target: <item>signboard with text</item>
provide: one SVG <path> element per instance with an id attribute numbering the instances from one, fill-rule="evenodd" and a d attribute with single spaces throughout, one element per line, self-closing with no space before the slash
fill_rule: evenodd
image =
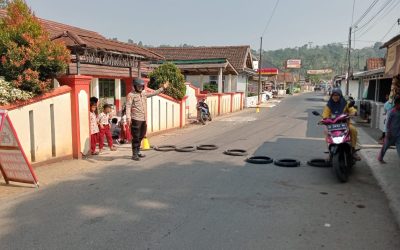
<path id="1" fill-rule="evenodd" d="M 38 182 L 32 167 L 27 159 L 27 158 L 21 145 L 11 121 L 5 110 L 0 110 L 0 171 L 6 183 L 9 184 L 9 182 L 18 182 L 32 184 L 38 186 Z"/>
<path id="2" fill-rule="evenodd" d="M 286 61 L 286 68 L 289 69 L 300 69 L 301 67 L 301 60 L 299 59 L 290 59 Z"/>
<path id="3" fill-rule="evenodd" d="M 261 75 L 271 75 L 269 76 L 277 75 L 279 72 L 277 68 L 260 68 L 262 69 L 258 70 L 257 71 L 258 74 L 260 70 L 261 72 L 260 71 Z"/>
<path id="4" fill-rule="evenodd" d="M 310 75 L 314 75 L 329 74 L 333 72 L 332 69 L 322 69 L 318 70 L 307 70 L 307 74 Z"/>

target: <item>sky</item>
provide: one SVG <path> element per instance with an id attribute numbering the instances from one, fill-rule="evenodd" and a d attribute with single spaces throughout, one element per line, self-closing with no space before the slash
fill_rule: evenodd
<path id="1" fill-rule="evenodd" d="M 188 44 L 198 46 L 249 45 L 254 49 L 258 49 L 260 45 L 260 39 L 277 0 L 116 0 L 110 1 L 96 0 L 26 0 L 28 4 L 38 17 L 96 31 L 108 38 L 117 38 L 121 41 L 134 40 L 137 44 L 140 40 L 145 44 L 156 46 L 164 44 L 175 45 Z M 263 49 L 270 50 L 292 47 L 302 46 L 309 43 L 313 46 L 336 42 L 347 43 L 349 28 L 352 24 L 353 0 L 280 0 L 270 23 L 263 37 Z M 363 29 L 355 33 L 355 44 L 357 48 L 371 46 L 377 41 L 386 41 L 400 32 L 400 28 L 397 24 L 397 20 L 400 16 L 400 0 L 379 0 L 370 13 L 358 24 L 359 28 L 377 13 L 385 3 L 389 3 L 388 7 L 384 10 Z M 374 0 L 355 0 L 354 16 L 353 21 L 357 21 Z"/>

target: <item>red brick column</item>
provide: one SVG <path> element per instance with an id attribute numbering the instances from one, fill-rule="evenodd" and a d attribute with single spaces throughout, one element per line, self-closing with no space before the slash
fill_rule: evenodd
<path id="1" fill-rule="evenodd" d="M 221 93 L 215 93 L 212 95 L 217 95 L 218 97 L 218 115 L 221 115 L 221 99 L 223 94 Z"/>
<path id="2" fill-rule="evenodd" d="M 234 97 L 235 93 L 227 93 L 231 95 L 230 111 L 232 114 L 233 110 L 233 105 Z"/>
<path id="3" fill-rule="evenodd" d="M 85 153 L 85 144 L 82 145 L 82 141 L 90 142 L 90 131 L 88 134 L 87 132 L 89 128 L 81 128 L 81 123 L 89 125 L 89 108 L 90 88 L 90 84 L 92 77 L 88 76 L 76 75 L 70 75 L 57 78 L 61 85 L 66 85 L 71 87 L 71 109 L 72 131 L 72 141 L 73 157 L 77 159 L 82 157 L 82 153 Z M 79 120 L 83 117 L 88 120 L 86 121 L 88 122 Z"/>

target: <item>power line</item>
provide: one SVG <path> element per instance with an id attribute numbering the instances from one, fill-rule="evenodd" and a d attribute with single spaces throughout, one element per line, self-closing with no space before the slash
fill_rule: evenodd
<path id="1" fill-rule="evenodd" d="M 263 37 L 268 28 L 273 17 L 277 7 L 280 1 L 281 0 L 277 0 L 275 5 L 271 14 L 262 34 L 261 37 Z"/>
<path id="2" fill-rule="evenodd" d="M 400 3 L 400 1 L 397 1 L 397 4 L 396 2 L 392 2 L 396 4 L 393 6 L 389 6 L 392 8 L 388 8 L 388 11 L 381 15 L 381 17 L 386 16 L 392 12 L 392 11 L 396 9 L 396 8 Z M 378 20 L 374 23 L 359 36 L 359 38 L 360 38 L 366 34 L 378 23 L 379 23 Z"/>
<path id="3" fill-rule="evenodd" d="M 382 38 L 380 41 L 381 42 L 385 39 L 387 35 L 391 32 L 398 23 L 397 19 L 395 23 L 393 23 L 393 24 L 389 30 Z"/>
<path id="4" fill-rule="evenodd" d="M 374 0 L 367 9 L 361 16 L 353 25 L 353 27 L 357 26 L 365 17 L 372 9 L 377 3 L 380 0 Z"/>
<path id="5" fill-rule="evenodd" d="M 356 31 L 359 31 L 363 29 L 364 28 L 369 24 L 384 10 L 393 0 L 388 0 L 388 1 L 384 3 L 383 7 L 373 16 L 365 23 L 360 27 L 358 27 Z"/>

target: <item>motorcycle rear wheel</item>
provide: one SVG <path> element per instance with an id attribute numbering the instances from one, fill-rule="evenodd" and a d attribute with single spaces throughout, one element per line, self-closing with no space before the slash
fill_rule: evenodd
<path id="1" fill-rule="evenodd" d="M 201 113 L 200 116 L 200 121 L 204 126 L 206 123 L 206 118 L 204 117 L 205 115 Z"/>
<path id="2" fill-rule="evenodd" d="M 343 152 L 338 152 L 332 156 L 332 166 L 335 173 L 337 177 L 340 182 L 344 183 L 348 181 L 348 173 L 347 169 L 345 156 Z"/>

